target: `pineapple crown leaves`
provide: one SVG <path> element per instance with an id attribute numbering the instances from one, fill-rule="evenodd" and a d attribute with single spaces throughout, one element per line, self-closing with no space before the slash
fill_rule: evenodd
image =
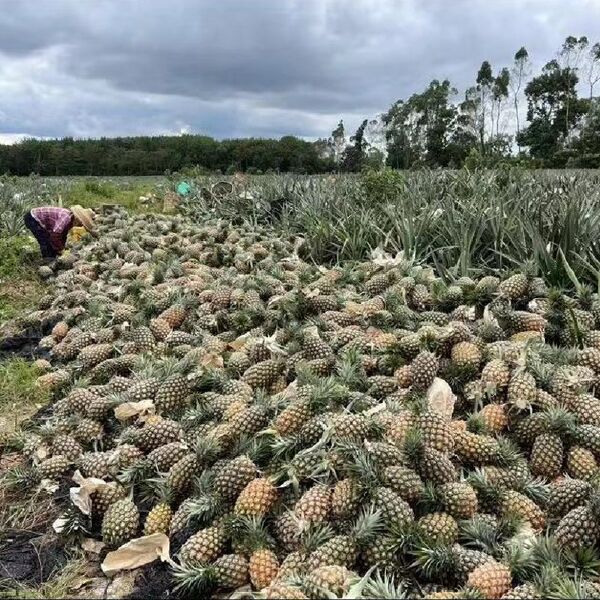
<path id="1" fill-rule="evenodd" d="M 177 592 L 182 592 L 188 594 L 197 594 L 201 597 L 208 597 L 218 584 L 218 576 L 216 570 L 211 566 L 202 566 L 183 562 L 178 565 L 173 563 L 172 568 L 173 579 L 176 584 L 174 590 Z"/>
<path id="2" fill-rule="evenodd" d="M 344 351 L 340 360 L 336 366 L 336 374 L 341 385 L 354 390 L 366 390 L 368 384 L 366 374 L 363 367 L 360 352 L 355 348 L 349 348 Z"/>
<path id="3" fill-rule="evenodd" d="M 413 558 L 413 562 L 411 566 L 421 571 L 428 580 L 446 581 L 452 580 L 457 570 L 457 555 L 453 547 L 441 544 L 433 544 L 424 542 L 412 548 L 411 555 Z"/>
<path id="4" fill-rule="evenodd" d="M 444 503 L 443 491 L 432 482 L 426 482 L 423 489 L 421 496 L 418 501 L 418 508 L 420 512 L 427 513 L 438 511 L 443 509 Z"/>
<path id="5" fill-rule="evenodd" d="M 524 459 L 522 454 L 514 442 L 504 437 L 496 437 L 497 445 L 496 462 L 499 466 L 506 467 L 516 466 L 515 465 Z"/>
<path id="6" fill-rule="evenodd" d="M 166 503 L 170 505 L 174 499 L 174 495 L 164 478 L 156 477 L 152 478 L 147 478 L 139 482 L 138 481 L 137 490 L 141 502 L 160 503 Z"/>
<path id="7" fill-rule="evenodd" d="M 404 580 L 396 580 L 395 576 L 377 569 L 371 575 L 365 586 L 364 590 L 363 597 L 368 598 L 394 599 L 403 600 L 409 597 L 410 590 Z"/>
<path id="8" fill-rule="evenodd" d="M 269 531 L 268 525 L 262 517 L 252 516 L 240 516 L 236 515 L 226 519 L 225 525 L 226 529 L 235 545 L 240 545 L 248 554 L 260 549 L 273 549 L 276 544 Z"/>
<path id="9" fill-rule="evenodd" d="M 200 465 L 203 466 L 211 465 L 218 459 L 222 452 L 222 449 L 218 441 L 213 437 L 197 436 L 193 443 L 193 450 Z"/>
<path id="10" fill-rule="evenodd" d="M 376 537 L 383 532 L 384 526 L 381 511 L 373 506 L 364 507 L 354 523 L 351 530 L 350 535 L 360 546 L 365 546 L 373 542 Z"/>
<path id="11" fill-rule="evenodd" d="M 240 436 L 234 441 L 230 450 L 230 455 L 235 456 L 245 455 L 258 465 L 266 464 L 273 456 L 271 440 L 267 436 L 259 435 L 253 435 L 245 434 Z"/>
<path id="12" fill-rule="evenodd" d="M 558 407 L 556 408 L 550 408 L 544 411 L 547 418 L 548 426 L 548 432 L 571 441 L 577 437 L 577 417 L 566 409 L 564 408 Z"/>
<path id="13" fill-rule="evenodd" d="M 522 525 L 522 519 L 517 516 L 509 514 L 498 519 L 497 523 L 492 523 L 486 520 L 477 517 L 459 522 L 459 536 L 465 546 L 471 548 L 486 552 L 496 558 L 501 554 L 503 541 L 512 537 L 517 533 Z"/>
<path id="14" fill-rule="evenodd" d="M 83 541 L 83 538 L 90 535 L 92 528 L 91 518 L 84 514 L 73 505 L 69 505 L 65 512 L 61 514 L 59 518 L 60 528 L 58 533 L 62 539 L 70 544 Z"/>

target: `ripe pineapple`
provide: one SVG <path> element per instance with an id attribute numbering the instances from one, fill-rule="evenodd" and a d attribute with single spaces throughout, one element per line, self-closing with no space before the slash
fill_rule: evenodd
<path id="1" fill-rule="evenodd" d="M 511 378 L 508 387 L 508 393 L 507 397 L 509 402 L 519 408 L 527 408 L 536 401 L 537 394 L 535 378 L 530 374 L 524 371 L 518 371 Z"/>
<path id="2" fill-rule="evenodd" d="M 111 504 L 106 511 L 102 523 L 102 540 L 110 547 L 118 547 L 135 537 L 139 526 L 139 512 L 137 507 L 130 499 L 121 499 Z"/>
<path id="3" fill-rule="evenodd" d="M 173 511 L 167 502 L 160 502 L 153 507 L 148 514 L 144 523 L 143 534 L 146 535 L 150 535 L 156 533 L 163 533 L 167 534 L 169 531 L 170 523 L 173 515 Z"/>
<path id="4" fill-rule="evenodd" d="M 141 428 L 134 433 L 134 444 L 145 451 L 151 451 L 163 445 L 180 440 L 181 434 L 181 426 L 175 421 L 162 418 L 153 422 L 148 422 Z"/>
<path id="5" fill-rule="evenodd" d="M 39 463 L 37 468 L 40 478 L 45 479 L 56 479 L 65 473 L 69 469 L 71 461 L 65 456 L 57 454 Z"/>
<path id="6" fill-rule="evenodd" d="M 124 487 L 112 482 L 98 488 L 91 496 L 92 500 L 92 507 L 93 513 L 99 516 L 103 516 L 108 508 L 115 502 L 126 497 L 126 491 Z"/>
<path id="7" fill-rule="evenodd" d="M 498 287 L 499 293 L 510 300 L 517 300 L 523 297 L 528 293 L 529 283 L 527 276 L 521 273 L 518 273 L 501 282 Z"/>
<path id="8" fill-rule="evenodd" d="M 355 513 L 359 506 L 360 502 L 360 497 L 357 482 L 351 478 L 346 478 L 337 482 L 333 487 L 331 498 L 331 512 L 333 518 L 343 520 L 350 518 Z"/>
<path id="9" fill-rule="evenodd" d="M 422 496 L 425 489 L 423 481 L 415 471 L 406 467 L 393 465 L 386 468 L 383 473 L 383 483 L 399 495 L 401 498 L 410 503 L 418 501 Z"/>
<path id="10" fill-rule="evenodd" d="M 278 497 L 277 489 L 267 478 L 256 478 L 249 482 L 240 493 L 236 501 L 234 509 L 235 514 L 239 515 L 256 516 L 264 516 L 269 513 L 276 502 Z"/>
<path id="11" fill-rule="evenodd" d="M 600 534 L 600 528 L 594 509 L 588 505 L 579 506 L 569 511 L 560 521 L 554 533 L 557 543 L 563 548 L 570 550 L 576 550 L 577 548 L 593 546 L 597 541 Z"/>
<path id="12" fill-rule="evenodd" d="M 354 573 L 343 566 L 331 565 L 317 568 L 306 577 L 305 586 L 311 597 L 316 598 L 332 597 L 343 598 L 350 588 L 352 584 L 358 579 Z"/>
<path id="13" fill-rule="evenodd" d="M 257 467 L 248 457 L 242 455 L 228 462 L 216 471 L 212 484 L 213 489 L 219 497 L 228 502 L 235 500 L 242 491 L 249 483 L 255 479 L 257 472 Z"/>
<path id="14" fill-rule="evenodd" d="M 295 505 L 294 511 L 297 518 L 307 523 L 321 523 L 329 519 L 331 511 L 331 489 L 323 485 L 315 485 L 304 493 Z"/>
<path id="15" fill-rule="evenodd" d="M 164 380 L 157 389 L 154 399 L 154 403 L 157 410 L 160 414 L 171 415 L 182 409 L 186 406 L 190 391 L 188 382 L 185 376 L 180 374 L 174 374 Z"/>
<path id="16" fill-rule="evenodd" d="M 451 360 L 455 367 L 462 371 L 473 373 L 478 370 L 482 357 L 481 352 L 477 345 L 468 341 L 464 341 L 456 344 L 452 347 L 451 354 Z"/>
<path id="17" fill-rule="evenodd" d="M 248 581 L 249 576 L 248 567 L 248 562 L 245 557 L 237 554 L 228 554 L 222 556 L 215 561 L 212 566 L 216 576 L 216 582 L 219 587 L 230 589 L 236 589 L 245 585 Z"/>
<path id="18" fill-rule="evenodd" d="M 589 450 L 578 446 L 574 446 L 568 451 L 566 463 L 567 471 L 572 478 L 586 480 L 593 478 L 598 473 L 599 467 L 598 463 L 593 453 Z"/>
<path id="19" fill-rule="evenodd" d="M 510 370 L 508 365 L 501 359 L 491 359 L 483 368 L 481 374 L 481 380 L 488 394 L 493 395 L 506 389 L 509 384 L 510 378 Z"/>
<path id="20" fill-rule="evenodd" d="M 264 548 L 254 551 L 250 556 L 248 566 L 250 579 L 251 583 L 256 590 L 261 590 L 270 585 L 277 576 L 279 569 L 279 562 L 275 553 L 271 550 Z"/>
<path id="21" fill-rule="evenodd" d="M 502 497 L 500 506 L 503 513 L 516 515 L 524 520 L 529 522 L 535 531 L 541 531 L 545 525 L 545 518 L 544 511 L 539 507 L 528 497 L 514 490 L 507 490 Z"/>
<path id="22" fill-rule="evenodd" d="M 410 506 L 401 496 L 390 489 L 385 487 L 378 487 L 372 493 L 372 501 L 374 506 L 381 511 L 381 514 L 384 525 L 388 528 L 401 528 L 413 522 L 414 520 L 414 513 Z"/>
<path id="23" fill-rule="evenodd" d="M 501 598 L 511 587 L 512 583 L 512 577 L 509 568 L 499 562 L 492 560 L 476 568 L 469 574 L 467 582 L 468 586 L 476 590 L 486 598 L 495 599 Z"/>
<path id="24" fill-rule="evenodd" d="M 430 412 L 426 412 L 417 418 L 415 425 L 420 431 L 423 442 L 425 446 L 432 448 L 441 452 L 446 452 L 452 449 L 454 442 L 454 433 L 452 428 L 446 420 L 439 414 Z"/>
<path id="25" fill-rule="evenodd" d="M 170 469 L 166 479 L 167 486 L 175 494 L 183 494 L 189 487 L 192 483 L 193 477 L 200 469 L 200 464 L 195 453 L 189 453 L 184 456 L 173 465 Z"/>

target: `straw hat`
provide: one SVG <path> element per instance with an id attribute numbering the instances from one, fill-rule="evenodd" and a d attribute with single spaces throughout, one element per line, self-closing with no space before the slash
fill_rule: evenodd
<path id="1" fill-rule="evenodd" d="M 94 228 L 93 223 L 96 215 L 92 209 L 86 209 L 79 205 L 72 205 L 70 209 L 75 218 L 81 226 L 82 226 L 89 232 L 93 232 Z"/>

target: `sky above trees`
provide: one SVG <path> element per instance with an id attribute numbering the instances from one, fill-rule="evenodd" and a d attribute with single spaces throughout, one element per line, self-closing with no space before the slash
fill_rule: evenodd
<path id="1" fill-rule="evenodd" d="M 462 93 L 473 84 L 482 60 L 489 60 L 495 73 L 512 62 L 515 51 L 526 46 L 535 72 L 553 58 L 567 35 L 585 35 L 592 41 L 600 40 L 600 3 L 595 0 L 569 0 L 567 11 L 564 0 L 426 0 L 225 0 L 82 2 L 75 0 L 0 0 L 0 55 L 0 141 L 10 141 L 23 134 L 43 137 L 160 134 L 199 132 L 218 137 L 299 135 L 308 138 L 327 137 L 341 117 L 351 132 L 365 119 L 386 111 L 397 100 L 424 89 L 432 79 L 447 80 Z"/>

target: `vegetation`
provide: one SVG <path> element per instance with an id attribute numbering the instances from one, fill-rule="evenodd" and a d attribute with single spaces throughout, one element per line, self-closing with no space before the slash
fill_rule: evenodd
<path id="1" fill-rule="evenodd" d="M 472 84 L 461 96 L 448 80 L 433 79 L 424 91 L 414 93 L 407 99 L 399 99 L 380 115 L 362 121 L 354 134 L 348 137 L 342 120 L 328 137 L 309 142 L 290 135 L 276 139 L 244 139 L 218 140 L 202 135 L 194 135 L 75 140 L 71 138 L 44 141 L 32 139 L 10 146 L 0 146 L 0 173 L 55 175 L 154 175 L 197 167 L 206 173 L 230 174 L 241 171 L 250 173 L 287 172 L 310 174 L 329 172 L 358 172 L 365 168 L 379 168 L 383 165 L 402 169 L 474 166 L 492 167 L 507 162 L 534 167 L 561 168 L 600 168 L 600 103 L 594 91 L 600 79 L 600 42 L 592 43 L 585 37 L 568 36 L 556 55 L 533 77 L 529 52 L 523 46 L 515 53 L 512 65 L 495 68 L 487 60 L 483 61 Z"/>
<path id="2" fill-rule="evenodd" d="M 217 179 L 204 177 L 195 180 L 194 193 L 183 204 L 191 216 L 201 218 L 205 211 L 235 220 L 245 219 L 260 223 L 273 222 L 272 206 L 281 209 L 275 225 L 287 235 L 303 235 L 306 239 L 305 256 L 319 263 L 365 259 L 378 245 L 393 253 L 400 251 L 408 258 L 432 264 L 443 277 L 453 278 L 485 272 L 492 273 L 515 269 L 529 261 L 534 261 L 538 273 L 554 285 L 572 286 L 567 263 L 581 280 L 597 287 L 600 255 L 596 234 L 600 217 L 600 174 L 593 172 L 533 172 L 518 168 L 506 168 L 498 170 L 425 171 L 400 173 L 391 169 L 364 172 L 360 177 L 346 176 L 303 178 L 289 176 L 236 179 L 231 194 L 206 194 Z"/>

